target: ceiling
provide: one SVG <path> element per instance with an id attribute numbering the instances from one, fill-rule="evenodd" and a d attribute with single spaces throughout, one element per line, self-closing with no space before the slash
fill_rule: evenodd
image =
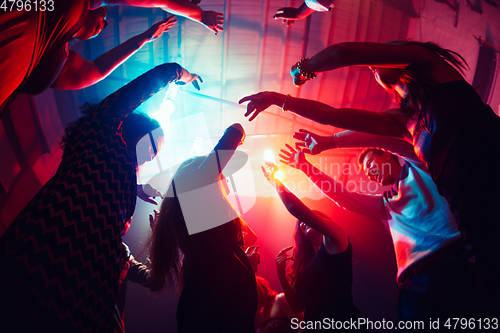
<path id="1" fill-rule="evenodd" d="M 197 23 L 181 18 L 168 33 L 146 45 L 103 81 L 91 87 L 76 91 L 49 90 L 33 98 L 20 96 L 0 125 L 0 146 L 4 156 L 0 172 L 0 217 L 2 233 L 21 209 L 54 173 L 60 160 L 61 152 L 57 145 L 67 123 L 79 118 L 78 107 L 86 101 L 98 101 L 156 65 L 166 62 L 177 62 L 190 71 L 200 75 L 204 81 L 199 92 L 191 86 L 181 87 L 174 98 L 172 91 L 167 98 L 172 100 L 170 107 L 161 107 L 166 93 L 162 91 L 142 106 L 142 110 L 160 119 L 167 128 L 167 140 L 161 159 L 163 168 L 176 165 L 191 155 L 208 153 L 228 125 L 241 122 L 247 133 L 246 143 L 241 148 L 250 158 L 257 195 L 263 195 L 264 188 L 258 174 L 265 150 L 272 149 L 276 156 L 285 143 L 292 143 L 291 135 L 301 127 L 326 134 L 341 130 L 320 125 L 273 107 L 250 123 L 243 117 L 244 108 L 236 103 L 244 96 L 265 90 L 271 90 L 320 101 L 336 107 L 360 108 L 378 111 L 391 107 L 391 100 L 375 81 L 369 70 L 355 67 L 341 69 L 322 74 L 299 89 L 293 85 L 289 73 L 290 67 L 304 56 L 310 56 L 331 44 L 346 41 L 363 41 L 384 42 L 401 39 L 430 40 L 461 53 L 471 66 L 466 75 L 469 82 L 473 80 L 480 48 L 479 37 L 497 53 L 500 48 L 500 0 L 492 0 L 336 0 L 333 11 L 314 14 L 288 28 L 279 21 L 272 18 L 278 7 L 299 6 L 302 1 L 282 0 L 204 0 L 199 4 L 203 9 L 221 12 L 225 15 L 225 30 L 217 36 Z M 93 59 L 120 43 L 145 30 L 155 22 L 166 18 L 169 14 L 161 10 L 117 6 L 108 8 L 108 27 L 97 37 L 88 41 L 75 41 L 70 47 L 87 59 Z M 356 179 L 361 174 L 341 172 L 355 160 L 357 151 L 339 150 L 324 155 L 324 160 L 312 159 L 320 164 L 329 159 L 342 166 L 336 175 L 345 181 Z M 487 99 L 495 111 L 499 112 L 500 90 L 496 85 L 499 66 L 494 62 L 492 87 Z M 142 176 L 146 179 L 156 172 L 152 166 Z"/>

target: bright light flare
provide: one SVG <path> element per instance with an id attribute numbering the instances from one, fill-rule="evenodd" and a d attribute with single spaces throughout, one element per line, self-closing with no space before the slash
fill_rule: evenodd
<path id="1" fill-rule="evenodd" d="M 268 149 L 264 151 L 264 161 L 267 162 L 271 162 L 275 164 L 276 164 L 276 162 L 274 154 L 272 150 L 270 149 Z"/>
<path id="2" fill-rule="evenodd" d="M 279 179 L 277 180 L 283 181 L 283 179 L 285 175 L 285 173 L 280 169 L 279 169 L 273 174 L 274 178 Z"/>

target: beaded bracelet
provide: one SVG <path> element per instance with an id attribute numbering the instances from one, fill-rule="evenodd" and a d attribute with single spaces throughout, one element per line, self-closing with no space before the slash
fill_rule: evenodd
<path id="1" fill-rule="evenodd" d="M 289 95 L 288 93 L 285 97 L 285 98 L 282 105 L 282 109 L 285 113 L 286 112 L 288 111 L 287 106 L 287 104 L 289 100 L 291 97 L 290 93 Z"/>
<path id="2" fill-rule="evenodd" d="M 310 58 L 308 57 L 304 57 L 306 58 L 303 58 L 296 64 L 297 68 L 298 69 L 301 76 L 309 80 L 313 79 L 317 77 L 317 74 L 314 72 L 309 72 L 305 71 L 302 67 L 305 62 L 310 60 Z"/>

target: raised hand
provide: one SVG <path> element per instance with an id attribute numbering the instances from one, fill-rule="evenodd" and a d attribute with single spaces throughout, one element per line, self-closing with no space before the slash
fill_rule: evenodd
<path id="1" fill-rule="evenodd" d="M 154 200 L 152 198 L 160 197 L 161 199 L 162 195 L 162 194 L 150 185 L 148 184 L 142 185 L 138 184 L 137 189 L 137 197 L 138 197 L 144 201 L 155 205 L 159 204 Z"/>
<path id="2" fill-rule="evenodd" d="M 153 230 L 158 218 L 159 212 L 158 210 L 154 210 L 154 218 L 152 214 L 149 214 L 149 218 L 150 226 L 151 230 Z"/>
<path id="3" fill-rule="evenodd" d="M 280 162 L 287 165 L 300 170 L 309 163 L 307 161 L 305 158 L 304 153 L 300 150 L 298 151 L 294 149 L 294 148 L 287 144 L 284 145 L 288 148 L 288 150 L 282 149 L 281 148 L 279 156 L 280 158 Z"/>
<path id="4" fill-rule="evenodd" d="M 264 92 L 260 92 L 256 94 L 247 96 L 240 99 L 238 103 L 241 104 L 247 101 L 250 101 L 247 105 L 247 110 L 244 117 L 252 116 L 248 119 L 251 121 L 256 118 L 259 113 L 265 110 L 275 103 L 273 103 L 273 93 L 266 91 Z"/>
<path id="5" fill-rule="evenodd" d="M 276 259 L 276 265 L 278 274 L 281 274 L 285 275 L 286 271 L 286 262 L 289 260 L 294 260 L 294 258 L 286 253 L 288 251 L 293 248 L 293 246 L 289 246 L 289 247 L 284 248 L 277 254 Z"/>
<path id="6" fill-rule="evenodd" d="M 277 10 L 276 14 L 272 18 L 277 19 L 281 18 L 282 19 L 282 23 L 286 24 L 287 26 L 291 26 L 298 18 L 298 12 L 299 12 L 298 8 L 289 7 L 285 7 Z"/>
<path id="7" fill-rule="evenodd" d="M 202 83 L 204 82 L 203 81 L 201 77 L 200 77 L 196 74 L 188 72 L 187 70 L 183 68 L 182 70 L 181 77 L 176 83 L 176 85 L 184 85 L 192 82 L 192 83 L 195 88 L 195 89 L 200 90 L 200 87 L 197 81 L 198 80 Z"/>
<path id="8" fill-rule="evenodd" d="M 266 179 L 269 181 L 274 185 L 274 181 L 276 180 L 274 177 L 274 175 L 279 169 L 277 165 L 272 162 L 266 162 L 266 164 L 265 166 L 261 166 L 261 168 Z"/>
<path id="9" fill-rule="evenodd" d="M 177 21 L 178 20 L 174 17 L 176 16 L 171 16 L 171 17 L 153 24 L 149 29 L 144 32 L 148 39 L 150 41 L 154 40 L 161 36 L 164 32 L 168 31 Z"/>
<path id="10" fill-rule="evenodd" d="M 296 148 L 301 150 L 302 152 L 314 155 L 318 154 L 325 150 L 331 148 L 335 148 L 327 145 L 328 137 L 324 137 L 304 129 L 299 129 L 299 131 L 294 133 L 293 138 L 299 140 L 295 144 Z"/>
<path id="11" fill-rule="evenodd" d="M 223 31 L 224 18 L 222 13 L 220 13 L 212 11 L 202 11 L 201 16 L 201 23 L 208 29 L 213 31 L 217 35 L 219 31 Z"/>
<path id="12" fill-rule="evenodd" d="M 317 74 L 314 72 L 309 70 L 308 67 L 308 63 L 310 60 L 310 58 L 303 58 L 294 65 L 291 68 L 290 73 L 292 77 L 294 84 L 298 87 L 302 86 L 304 83 L 315 78 L 316 78 Z"/>
<path id="13" fill-rule="evenodd" d="M 246 247 L 245 253 L 247 256 L 250 262 L 250 264 L 255 274 L 258 270 L 258 265 L 259 265 L 261 261 L 260 259 L 259 246 L 251 246 L 247 248 Z"/>

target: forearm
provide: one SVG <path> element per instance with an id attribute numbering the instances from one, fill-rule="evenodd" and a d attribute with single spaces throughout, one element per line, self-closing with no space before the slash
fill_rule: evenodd
<path id="1" fill-rule="evenodd" d="M 386 220 L 387 218 L 385 207 L 382 196 L 364 194 L 350 191 L 339 182 L 324 173 L 313 165 L 308 162 L 308 166 L 301 167 L 301 169 L 308 177 L 320 190 L 340 207 L 349 211 L 364 215 L 373 218 L 381 220 Z"/>
<path id="2" fill-rule="evenodd" d="M 120 65 L 139 50 L 139 49 L 150 40 L 144 33 L 138 35 L 131 38 L 117 46 L 106 52 L 97 58 L 93 61 L 101 76 L 100 76 L 96 82 L 92 83 L 93 84 L 105 78 Z"/>
<path id="3" fill-rule="evenodd" d="M 384 136 L 374 135 L 353 131 L 342 131 L 329 138 L 329 146 L 334 145 L 338 148 L 365 148 L 365 147 L 381 149 L 406 159 L 415 163 L 420 163 L 420 162 L 415 154 L 413 145 L 405 140 Z"/>
<path id="4" fill-rule="evenodd" d="M 295 315 L 296 314 L 300 313 L 303 311 L 303 307 L 297 296 L 295 292 L 291 287 L 286 277 L 286 273 L 284 272 L 278 272 L 279 281 L 282 286 L 285 297 L 288 303 L 288 304 Z"/>
<path id="5" fill-rule="evenodd" d="M 182 74 L 182 67 L 176 63 L 167 63 L 158 66 L 138 77 L 106 98 L 100 103 L 99 108 L 102 116 L 115 117 L 120 117 L 125 116 L 131 113 L 140 105 L 164 87 L 171 83 L 181 78 Z"/>
<path id="6" fill-rule="evenodd" d="M 393 115 L 386 112 L 376 112 L 364 110 L 345 108 L 335 108 L 323 103 L 317 101 L 300 98 L 290 97 L 287 102 L 286 106 L 287 110 L 305 118 L 309 119 L 322 124 L 329 125 L 340 128 L 348 129 L 378 135 L 383 135 L 395 137 L 408 137 L 408 132 L 405 126 L 400 123 L 395 117 L 399 116 L 395 111 Z M 272 98 L 273 104 L 282 108 L 286 95 L 274 92 Z"/>
<path id="7" fill-rule="evenodd" d="M 195 174 L 197 177 L 201 177 L 197 181 L 203 184 L 210 184 L 219 178 L 222 171 L 233 156 L 236 149 L 244 136 L 243 132 L 231 126 L 232 127 L 227 128 L 223 135 L 219 140 L 217 144 L 212 151 L 200 165 Z"/>
<path id="8" fill-rule="evenodd" d="M 310 213 L 310 209 L 294 194 L 279 180 L 274 180 L 274 185 L 281 200 L 285 207 L 289 212 L 292 215 L 299 220 L 304 221 L 308 221 L 308 213 Z M 315 229 L 319 226 L 314 225 L 309 225 Z"/>

